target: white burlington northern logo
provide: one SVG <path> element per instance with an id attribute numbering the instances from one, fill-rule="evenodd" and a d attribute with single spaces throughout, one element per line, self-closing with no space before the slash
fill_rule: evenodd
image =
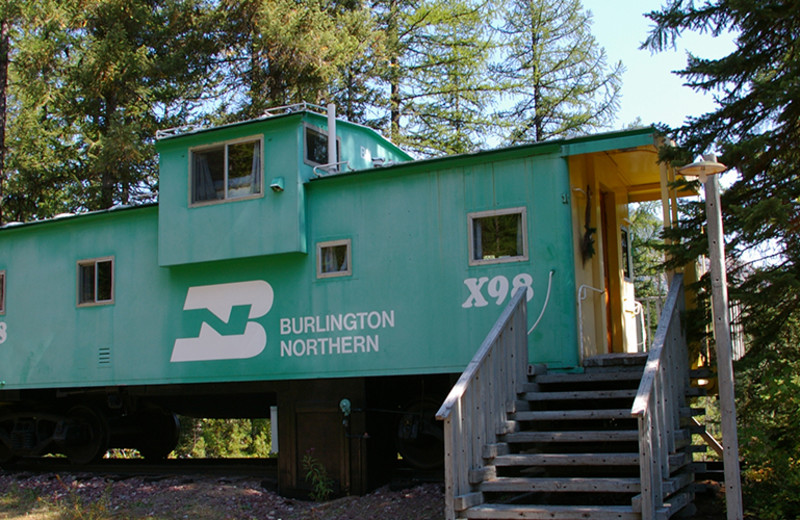
<path id="1" fill-rule="evenodd" d="M 243 334 L 231 335 L 222 335 L 204 321 L 198 337 L 176 339 L 172 353 L 171 362 L 242 359 L 251 358 L 261 353 L 266 346 L 267 338 L 264 328 L 258 322 L 248 321 Z M 189 287 L 183 310 L 207 309 L 224 322 L 228 323 L 234 306 L 250 305 L 248 319 L 253 320 L 266 315 L 273 305 L 274 293 L 270 284 L 263 280 L 193 287 Z"/>

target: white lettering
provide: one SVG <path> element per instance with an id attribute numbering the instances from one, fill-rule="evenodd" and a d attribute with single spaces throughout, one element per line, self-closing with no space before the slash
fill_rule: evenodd
<path id="1" fill-rule="evenodd" d="M 487 290 L 489 296 L 496 299 L 496 304 L 500 306 L 508 294 L 509 283 L 506 277 L 502 276 L 495 276 L 489 283 Z"/>
<path id="2" fill-rule="evenodd" d="M 317 353 L 317 345 L 318 341 L 316 339 L 310 338 L 306 340 L 306 350 L 309 355 L 313 353 L 315 356 Z"/>
<path id="3" fill-rule="evenodd" d="M 367 336 L 367 350 L 368 352 L 373 351 L 378 352 L 379 350 L 379 336 L 375 335 L 376 336 Z"/>
<path id="4" fill-rule="evenodd" d="M 395 319 L 394 310 L 388 312 L 384 311 L 383 310 L 382 316 L 384 327 L 389 327 L 393 328 L 395 325 Z"/>
<path id="5" fill-rule="evenodd" d="M 329 318 L 330 324 L 329 329 L 332 331 L 342 331 L 342 314 L 339 315 L 330 315 Z"/>
<path id="6" fill-rule="evenodd" d="M 373 311 L 368 314 L 367 319 L 367 324 L 371 330 L 378 329 L 381 325 L 381 314 L 375 311 Z"/>
<path id="7" fill-rule="evenodd" d="M 360 336 L 345 336 L 334 338 L 315 338 L 288 340 L 281 340 L 280 351 L 281 357 L 294 357 L 353 354 L 379 352 L 379 344 L 380 340 L 378 335 L 372 335 Z"/>
<path id="8" fill-rule="evenodd" d="M 281 318 L 280 321 L 280 334 L 283 335 L 290 334 L 291 332 L 291 320 L 287 318 Z"/>
<path id="9" fill-rule="evenodd" d="M 344 316 L 344 328 L 349 331 L 356 330 L 357 326 L 356 315 L 352 313 L 349 313 Z"/>
<path id="10" fill-rule="evenodd" d="M 534 291 L 532 287 L 533 279 L 531 275 L 526 273 L 520 273 L 513 279 L 512 296 L 517 293 L 518 290 L 525 287 L 527 292 L 526 297 L 526 301 L 530 301 L 534 295 Z"/>
<path id="11" fill-rule="evenodd" d="M 353 339 L 353 352 L 355 353 L 359 351 L 360 350 L 361 352 L 365 352 L 365 337 L 363 336 L 355 336 Z"/>
<path id="12" fill-rule="evenodd" d="M 352 341 L 353 337 L 351 336 L 345 336 L 341 338 L 342 348 L 342 353 L 348 354 L 353 352 L 351 348 L 352 346 Z"/>
<path id="13" fill-rule="evenodd" d="M 488 305 L 487 300 L 482 296 L 481 290 L 484 284 L 489 280 L 488 277 L 482 277 L 480 278 L 469 278 L 464 280 L 464 283 L 470 291 L 470 295 L 462 305 L 463 308 L 479 307 L 483 307 Z"/>
<path id="14" fill-rule="evenodd" d="M 534 295 L 534 290 L 532 286 L 533 278 L 529 273 L 520 273 L 514 277 L 511 285 L 507 277 L 500 275 L 493 277 L 490 282 L 489 277 L 473 278 L 464 279 L 464 283 L 470 291 L 470 295 L 462 305 L 462 308 L 483 307 L 489 304 L 484 296 L 483 291 L 484 286 L 486 286 L 486 293 L 490 298 L 494 299 L 497 305 L 502 305 L 510 293 L 512 296 L 522 289 L 526 290 L 526 300 L 530 302 Z M 512 287 L 509 292 L 509 284 Z"/>
<path id="15" fill-rule="evenodd" d="M 0 344 L 4 343 L 7 339 L 7 326 L 6 322 L 0 322 Z"/>
<path id="16" fill-rule="evenodd" d="M 315 321 L 314 317 L 310 316 L 308 316 L 304 318 L 304 322 L 303 327 L 307 332 L 315 332 L 316 330 L 315 325 Z"/>

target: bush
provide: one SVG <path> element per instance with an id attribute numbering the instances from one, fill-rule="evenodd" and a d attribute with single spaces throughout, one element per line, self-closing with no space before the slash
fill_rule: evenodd
<path id="1" fill-rule="evenodd" d="M 749 513 L 760 519 L 769 520 L 800 518 L 800 410 L 800 349 L 797 334 L 799 327 L 788 325 L 780 343 L 749 352 L 737 366 L 739 370 L 737 388 L 741 459 L 743 463 L 743 483 L 744 503 Z"/>
<path id="2" fill-rule="evenodd" d="M 201 419 L 182 417 L 182 436 L 178 446 L 173 453 L 178 458 L 227 458 L 270 457 L 271 437 L 270 421 L 266 419 Z"/>

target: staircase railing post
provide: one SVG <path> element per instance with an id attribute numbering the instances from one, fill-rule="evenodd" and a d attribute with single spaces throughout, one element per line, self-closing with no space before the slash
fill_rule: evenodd
<path id="1" fill-rule="evenodd" d="M 653 520 L 656 514 L 665 504 L 664 484 L 670 476 L 669 456 L 676 451 L 676 433 L 680 427 L 680 411 L 688 382 L 688 360 L 682 359 L 687 353 L 684 334 L 681 327 L 680 314 L 683 308 L 683 275 L 675 275 L 672 281 L 637 394 L 630 413 L 638 419 L 640 450 L 641 512 L 643 520 Z"/>
<path id="2" fill-rule="evenodd" d="M 456 518 L 458 511 L 482 501 L 482 494 L 472 488 L 470 475 L 483 469 L 482 446 L 493 441 L 505 425 L 508 413 L 527 375 L 527 311 L 526 290 L 519 290 L 511 299 L 488 335 L 436 414 L 437 419 L 444 421 L 445 431 L 445 519 L 450 520 Z"/>

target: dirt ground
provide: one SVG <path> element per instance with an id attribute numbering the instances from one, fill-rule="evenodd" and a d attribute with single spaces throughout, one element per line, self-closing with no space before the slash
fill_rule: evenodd
<path id="1" fill-rule="evenodd" d="M 342 520 L 443 520 L 443 487 L 441 483 L 426 483 L 417 485 L 382 487 L 363 497 L 346 497 L 323 503 L 284 498 L 266 488 L 275 484 L 256 480 L 185 476 L 169 478 L 141 477 L 110 479 L 89 476 L 48 474 L 40 475 L 0 474 L 0 520 L 91 520 L 124 519 L 165 520 L 302 520 L 309 519 Z M 690 517 L 699 520 L 724 520 L 725 512 L 719 484 L 709 482 L 698 491 L 696 498 L 697 513 Z"/>
<path id="2" fill-rule="evenodd" d="M 199 477 L 183 477 L 163 479 L 137 477 L 117 480 L 111 480 L 95 477 L 47 475 L 0 475 L 0 519 L 57 520 L 81 519 L 214 520 L 243 520 L 358 519 L 439 520 L 443 518 L 443 492 L 441 484 L 425 484 L 394 490 L 386 486 L 362 497 L 346 497 L 322 503 L 284 498 L 264 488 L 261 482 L 254 480 Z"/>

